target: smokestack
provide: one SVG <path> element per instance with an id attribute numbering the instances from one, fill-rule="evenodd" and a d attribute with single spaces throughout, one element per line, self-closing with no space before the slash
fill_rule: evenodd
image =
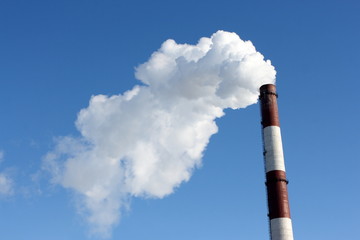
<path id="1" fill-rule="evenodd" d="M 291 221 L 287 187 L 288 181 L 286 177 L 282 143 L 278 113 L 277 98 L 276 87 L 272 84 L 267 84 L 260 87 L 260 94 L 259 98 L 261 107 L 262 122 L 263 149 L 266 178 L 267 198 L 268 204 L 270 231 L 271 240 L 293 240 L 292 222 Z"/>

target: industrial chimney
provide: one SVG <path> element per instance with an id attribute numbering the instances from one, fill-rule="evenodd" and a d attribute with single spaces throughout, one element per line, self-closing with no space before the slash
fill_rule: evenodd
<path id="1" fill-rule="evenodd" d="M 282 143 L 278 113 L 277 98 L 276 87 L 272 84 L 268 84 L 261 86 L 259 99 L 260 99 L 262 122 L 263 149 L 266 178 L 267 198 L 268 204 L 270 231 L 271 240 L 293 240 L 292 222 L 291 221 L 287 187 L 288 181 L 286 177 Z"/>

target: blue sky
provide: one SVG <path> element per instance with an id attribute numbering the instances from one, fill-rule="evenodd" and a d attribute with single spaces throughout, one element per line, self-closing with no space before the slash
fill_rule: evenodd
<path id="1" fill-rule="evenodd" d="M 255 46 L 276 67 L 279 98 L 280 117 L 289 187 L 289 196 L 295 239 L 357 239 L 360 234 L 360 197 L 359 184 L 360 110 L 358 106 L 360 35 L 358 30 L 360 21 L 360 4 L 355 1 L 251 1 L 175 1 L 36 1 L 1 0 L 0 5 L 0 145 L 1 154 L 0 172 L 11 181 L 10 188 L 0 193 L 0 237 L 7 240 L 30 239 L 97 239 L 79 212 L 77 196 L 71 191 L 51 182 L 51 175 L 42 169 L 44 156 L 54 149 L 56 138 L 60 136 L 79 136 L 74 123 L 79 111 L 88 106 L 90 97 L 98 94 L 111 95 L 123 93 L 140 83 L 134 76 L 135 67 L 147 61 L 166 39 L 173 39 L 178 43 L 196 44 L 200 37 L 209 37 L 218 30 L 235 32 L 244 40 L 250 40 Z M 136 197 L 131 199 L 131 206 L 122 216 L 119 224 L 112 229 L 112 239 L 208 239 L 268 239 L 267 212 L 264 180 L 259 105 L 252 105 L 245 109 L 236 110 L 226 109 L 224 117 L 216 120 L 219 130 L 211 139 L 205 150 L 201 168 L 196 169 L 189 181 L 176 188 L 174 193 L 162 199 Z"/>

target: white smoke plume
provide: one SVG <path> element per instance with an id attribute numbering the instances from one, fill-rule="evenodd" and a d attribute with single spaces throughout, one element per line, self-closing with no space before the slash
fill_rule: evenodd
<path id="1" fill-rule="evenodd" d="M 12 179 L 3 172 L 0 172 L 0 197 L 3 196 L 8 196 L 13 194 L 13 184 Z"/>
<path id="2" fill-rule="evenodd" d="M 6 197 L 12 195 L 14 191 L 13 186 L 13 181 L 8 175 L 5 170 L 4 172 L 0 172 L 0 197 Z M 0 165 L 4 160 L 4 151 L 0 150 Z"/>
<path id="3" fill-rule="evenodd" d="M 53 182 L 73 191 L 80 197 L 82 211 L 94 232 L 103 236 L 109 236 L 112 227 L 118 223 L 122 210 L 127 207 L 129 198 L 134 197 L 162 198 L 172 193 L 181 183 L 189 180 L 195 168 L 201 166 L 202 156 L 211 136 L 218 131 L 215 119 L 222 117 L 226 108 L 238 109 L 256 103 L 259 87 L 263 84 L 275 82 L 276 71 L 269 60 L 265 61 L 263 55 L 258 52 L 250 41 L 242 41 L 237 34 L 223 31 L 218 31 L 209 38 L 201 38 L 196 45 L 179 44 L 172 40 L 165 41 L 159 50 L 153 53 L 148 61 L 137 67 L 135 77 L 143 83 L 122 94 L 110 96 L 100 95 L 92 96 L 88 107 L 79 112 L 76 124 L 81 136 L 77 138 L 63 137 L 58 139 L 56 148 L 45 157 L 44 167 L 52 173 Z"/>

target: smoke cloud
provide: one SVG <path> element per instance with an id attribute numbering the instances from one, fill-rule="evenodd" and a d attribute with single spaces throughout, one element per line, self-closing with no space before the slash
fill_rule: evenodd
<path id="1" fill-rule="evenodd" d="M 1 172 L 0 173 L 0 197 L 6 197 L 12 195 L 14 191 L 13 190 L 13 185 L 14 185 L 12 180 L 5 171 Z M 0 165 L 4 160 L 4 151 L 0 150 Z"/>
<path id="2" fill-rule="evenodd" d="M 76 193 L 80 200 L 79 205 L 93 232 L 105 237 L 109 235 L 113 226 L 117 224 L 123 210 L 127 208 L 130 197 L 162 198 L 172 193 L 180 184 L 189 180 L 194 170 L 202 164 L 201 159 L 211 136 L 218 131 L 215 119 L 222 117 L 226 108 L 239 109 L 257 102 L 258 90 L 261 85 L 275 82 L 276 71 L 269 60 L 265 61 L 263 55 L 258 52 L 250 41 L 242 41 L 237 34 L 218 30 L 210 38 L 202 37 L 196 45 L 180 44 L 171 39 L 164 42 L 159 50 L 153 53 L 149 60 L 136 68 L 135 76 L 141 83 L 125 93 L 111 96 L 100 95 L 92 96 L 88 107 L 79 111 L 76 126 L 81 135 L 77 138 L 71 137 L 58 137 L 55 149 L 47 154 L 44 160 L 44 168 L 51 172 L 53 182 Z"/>
<path id="3" fill-rule="evenodd" d="M 13 184 L 11 178 L 4 173 L 2 171 L 0 174 L 0 197 L 3 196 L 7 196 L 12 195 L 13 191 Z"/>

